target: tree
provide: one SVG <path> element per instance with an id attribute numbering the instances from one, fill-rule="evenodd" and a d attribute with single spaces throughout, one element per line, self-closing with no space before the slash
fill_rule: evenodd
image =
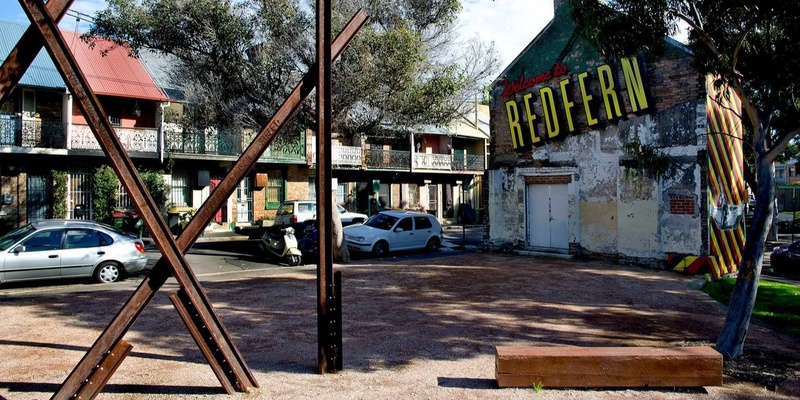
<path id="1" fill-rule="evenodd" d="M 800 102 L 796 97 L 800 83 L 800 72 L 796 67 L 800 59 L 800 16 L 794 3 L 770 0 L 609 0 L 602 3 L 596 0 L 570 0 L 574 15 L 584 35 L 596 43 L 602 51 L 614 54 L 633 54 L 643 51 L 658 51 L 666 36 L 676 34 L 680 22 L 687 24 L 689 31 L 689 46 L 693 50 L 698 71 L 716 76 L 716 84 L 729 86 L 742 102 L 744 130 L 750 142 L 746 154 L 751 154 L 757 203 L 747 235 L 737 280 L 723 329 L 715 346 L 728 359 L 737 358 L 742 352 L 757 292 L 766 242 L 775 211 L 775 181 L 773 165 L 800 131 Z"/>
<path id="2" fill-rule="evenodd" d="M 196 128 L 230 129 L 236 132 L 242 129 L 260 129 L 287 96 L 299 75 L 310 69 L 315 60 L 315 26 L 313 6 L 298 0 L 244 0 L 233 2 L 226 0 L 108 0 L 108 8 L 97 13 L 95 25 L 89 33 L 114 39 L 118 45 L 128 46 L 133 54 L 147 48 L 172 56 L 176 63 L 171 82 L 183 89 L 190 105 L 186 119 Z M 461 4 L 457 0 L 364 2 L 355 0 L 342 0 L 333 5 L 333 33 L 338 32 L 359 7 L 365 7 L 370 20 L 333 68 L 333 130 L 348 135 L 382 133 L 386 125 L 445 124 L 458 114 L 465 102 L 481 91 L 480 84 L 497 69 L 494 47 L 474 40 L 468 44 L 458 43 L 452 30 Z M 316 127 L 313 104 L 305 104 L 299 114 L 298 125 L 312 128 Z"/>
<path id="3" fill-rule="evenodd" d="M 117 191 L 119 184 L 119 180 L 114 170 L 107 165 L 102 165 L 96 169 L 93 175 L 92 188 L 93 216 L 95 221 L 110 223 L 113 211 L 117 204 Z"/>

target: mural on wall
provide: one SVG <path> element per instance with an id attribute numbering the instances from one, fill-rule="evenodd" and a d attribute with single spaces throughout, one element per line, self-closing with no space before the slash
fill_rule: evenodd
<path id="1" fill-rule="evenodd" d="M 715 278 L 736 271 L 742 256 L 741 252 L 745 238 L 744 225 L 742 216 L 747 198 L 743 176 L 743 153 L 742 149 L 743 131 L 737 115 L 741 115 L 741 103 L 733 93 L 714 88 L 712 76 L 706 79 L 707 96 L 708 140 L 708 176 L 709 226 L 711 265 L 711 271 Z"/>

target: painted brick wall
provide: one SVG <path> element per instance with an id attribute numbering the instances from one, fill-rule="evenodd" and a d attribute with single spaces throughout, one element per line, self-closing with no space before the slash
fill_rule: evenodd
<path id="1" fill-rule="evenodd" d="M 702 99 L 704 95 L 703 78 L 694 69 L 688 55 L 678 48 L 672 48 L 659 59 L 650 59 L 640 58 L 642 65 L 640 70 L 646 80 L 646 89 L 648 96 L 648 111 L 654 113 L 691 100 Z M 504 86 L 498 84 L 493 89 L 493 97 L 490 113 L 491 138 L 490 147 L 491 152 L 490 167 L 495 168 L 503 165 L 532 161 L 532 151 L 516 152 L 513 148 L 505 102 L 514 99 L 500 96 Z M 569 78 L 572 83 L 571 98 L 575 105 L 572 110 L 574 121 L 580 132 L 605 129 L 608 125 L 605 108 L 601 103 L 596 107 L 595 116 L 601 123 L 592 128 L 588 127 L 584 110 L 580 103 L 581 95 L 580 88 L 576 80 L 577 74 L 584 71 L 574 69 L 569 71 Z M 537 130 L 541 136 L 546 131 L 541 113 L 541 105 L 539 90 L 543 87 L 552 88 L 559 108 L 556 112 L 562 119 L 560 123 L 561 129 L 565 129 L 558 82 L 568 77 L 562 76 L 519 92 L 515 99 L 521 114 L 524 112 L 524 101 L 520 101 L 526 93 L 533 93 L 536 100 L 533 105 L 537 118 Z M 615 75 L 615 88 L 623 107 L 623 118 L 635 117 L 631 112 L 627 89 L 619 60 L 608 61 Z M 595 69 L 590 69 L 589 88 L 596 100 L 601 98 L 599 84 Z M 566 55 L 564 62 L 567 66 L 582 64 L 577 61 L 581 56 L 578 51 L 573 51 Z M 605 63 L 598 60 L 593 68 Z M 536 71 L 530 71 L 530 75 L 535 75 Z M 574 57 L 574 64 L 570 63 Z M 521 121 L 523 125 L 527 122 Z"/>
<path id="2" fill-rule="evenodd" d="M 672 195 L 669 200 L 670 214 L 686 215 L 693 215 L 696 213 L 695 200 L 693 196 Z"/>

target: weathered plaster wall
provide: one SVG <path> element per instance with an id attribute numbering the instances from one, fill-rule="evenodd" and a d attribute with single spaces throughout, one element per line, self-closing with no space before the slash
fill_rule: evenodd
<path id="1" fill-rule="evenodd" d="M 489 220 L 498 222 L 490 224 L 489 229 L 490 245 L 499 248 L 524 246 L 525 233 L 525 190 L 524 177 L 516 172 L 516 168 L 501 168 L 487 171 L 488 185 L 490 194 L 488 201 Z"/>

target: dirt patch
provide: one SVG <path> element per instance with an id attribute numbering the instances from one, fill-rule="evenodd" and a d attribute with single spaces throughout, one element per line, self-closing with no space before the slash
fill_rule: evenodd
<path id="1" fill-rule="evenodd" d="M 295 399 L 302 398 L 355 399 L 516 399 L 533 396 L 537 399 L 595 399 L 604 398 L 675 399 L 794 398 L 772 390 L 783 381 L 798 376 L 799 340 L 752 324 L 743 358 L 725 364 L 725 385 L 690 390 L 628 389 L 613 390 L 497 389 L 494 380 L 494 347 L 500 345 L 573 346 L 667 346 L 712 345 L 724 322 L 725 309 L 698 289 L 696 279 L 671 272 L 626 267 L 596 262 L 574 262 L 471 252 L 423 260 L 400 258 L 358 261 L 335 267 L 343 273 L 343 350 L 345 370 L 337 374 L 316 375 L 316 272 L 313 266 L 202 276 L 201 282 L 261 386 L 251 394 L 223 395 L 219 384 L 166 297 L 178 288 L 172 280 L 157 294 L 124 338 L 135 347 L 99 397 L 103 399 L 231 399 Z M 0 330 L 0 399 L 38 399 L 52 396 L 139 283 L 133 278 L 120 284 L 0 289 L 0 315 L 5 329 Z"/>

